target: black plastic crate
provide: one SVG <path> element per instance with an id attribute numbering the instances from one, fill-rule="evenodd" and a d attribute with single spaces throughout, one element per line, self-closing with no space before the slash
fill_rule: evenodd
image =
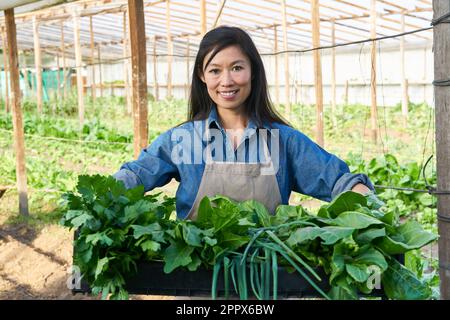
<path id="1" fill-rule="evenodd" d="M 154 295 L 186 296 L 197 297 L 211 297 L 213 270 L 201 266 L 197 271 L 190 271 L 186 269 L 178 268 L 168 274 L 163 272 L 164 262 L 141 261 L 137 263 L 137 273 L 126 280 L 126 289 L 129 294 Z M 278 267 L 278 286 L 277 295 L 279 299 L 293 297 L 301 297 L 320 298 L 322 297 L 315 288 L 296 271 L 289 274 L 285 268 Z M 320 282 L 312 276 L 309 272 L 302 268 L 302 269 L 314 282 L 319 288 L 326 292 L 330 289 L 328 277 L 322 268 L 312 268 L 321 278 Z M 224 275 L 222 269 L 218 276 L 217 285 L 217 297 L 225 297 Z M 75 288 L 71 290 L 73 294 L 82 293 L 90 293 L 89 283 L 81 279 L 81 284 L 79 289 Z M 386 298 L 382 289 L 374 289 L 368 297 L 377 297 Z M 254 298 L 250 283 L 250 274 L 248 269 L 246 274 L 249 298 Z M 235 292 L 232 280 L 230 275 L 229 280 L 229 297 L 238 297 Z M 395 257 L 400 263 L 404 264 L 404 255 L 396 255 Z M 271 295 L 272 293 L 272 275 L 271 277 Z M 77 236 L 77 232 L 74 233 L 74 240 Z"/>
<path id="2" fill-rule="evenodd" d="M 162 262 L 141 262 L 137 264 L 137 274 L 127 280 L 126 290 L 131 294 L 163 295 L 184 296 L 201 296 L 210 297 L 211 295 L 213 272 L 212 270 L 201 267 L 196 271 L 191 271 L 183 269 L 177 269 L 168 274 L 164 273 L 163 269 L 164 265 Z M 288 273 L 285 269 L 279 267 L 278 274 L 278 289 L 277 294 L 279 298 L 296 296 L 299 297 L 313 297 L 319 295 L 311 285 L 296 272 L 292 273 Z M 322 269 L 315 269 L 316 273 L 321 277 L 322 282 L 315 280 L 316 284 L 325 292 L 329 290 L 328 279 Z M 220 272 L 217 283 L 217 292 L 219 298 L 225 296 L 225 290 L 223 272 Z M 90 291 L 89 285 L 83 281 L 81 283 L 81 289 L 73 289 L 72 293 L 85 293 Z M 229 284 L 229 291 L 230 297 L 237 297 L 230 275 Z M 252 290 L 248 288 L 249 297 L 253 297 Z M 249 271 L 247 270 L 248 287 L 250 277 Z"/>

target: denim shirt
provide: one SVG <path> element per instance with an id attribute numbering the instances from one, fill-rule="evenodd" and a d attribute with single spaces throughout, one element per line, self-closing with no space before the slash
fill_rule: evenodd
<path id="1" fill-rule="evenodd" d="M 301 132 L 291 127 L 277 123 L 266 124 L 261 128 L 257 128 L 254 122 L 250 120 L 239 145 L 235 151 L 225 131 L 219 124 L 217 111 L 214 106 L 206 120 L 191 121 L 169 130 L 159 136 L 146 148 L 142 150 L 137 160 L 125 163 L 121 166 L 119 171 L 113 175 L 116 179 L 124 182 L 126 188 L 132 188 L 143 184 L 145 192 L 169 183 L 173 178 L 180 182 L 176 195 L 176 208 L 178 217 L 182 219 L 187 216 L 195 200 L 200 184 L 205 166 L 204 154 L 206 146 L 220 135 L 222 139 L 216 140 L 222 145 L 222 150 L 216 147 L 211 153 L 213 160 L 243 162 L 249 163 L 266 161 L 265 157 L 261 151 L 262 143 L 266 142 L 272 159 L 276 163 L 276 176 L 283 204 L 288 204 L 289 198 L 292 191 L 311 196 L 324 201 L 330 201 L 339 194 L 352 188 L 359 183 L 366 185 L 369 189 L 374 190 L 372 183 L 365 174 L 351 174 L 346 163 L 334 155 L 327 152 Z M 206 129 L 215 130 L 214 138 L 206 139 Z M 263 139 L 264 135 L 256 134 L 266 128 L 267 138 Z"/>

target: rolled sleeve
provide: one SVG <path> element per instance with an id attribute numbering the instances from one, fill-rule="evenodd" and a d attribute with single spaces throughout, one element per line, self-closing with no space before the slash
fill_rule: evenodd
<path id="1" fill-rule="evenodd" d="M 360 174 L 345 173 L 337 180 L 333 188 L 331 197 L 334 198 L 340 194 L 341 193 L 352 189 L 355 185 L 359 183 L 363 184 L 369 188 L 370 190 L 375 191 L 372 183 L 368 177 L 367 175 L 359 173 Z"/>

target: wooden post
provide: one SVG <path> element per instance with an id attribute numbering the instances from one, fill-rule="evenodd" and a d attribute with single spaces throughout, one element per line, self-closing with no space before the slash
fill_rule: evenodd
<path id="1" fill-rule="evenodd" d="M 154 42 L 153 43 L 153 73 L 154 91 L 155 101 L 159 101 L 159 87 L 157 77 L 157 64 L 156 45 L 157 39 L 156 34 L 153 38 Z"/>
<path id="2" fill-rule="evenodd" d="M 205 34 L 207 30 L 207 17 L 206 12 L 207 14 L 206 4 L 206 0 L 200 0 L 200 35 L 202 38 Z"/>
<path id="3" fill-rule="evenodd" d="M 103 86 L 102 75 L 102 71 L 101 54 L 100 45 L 99 43 L 97 47 L 98 59 L 98 65 L 99 75 L 100 91 L 100 95 L 103 99 Z"/>
<path id="4" fill-rule="evenodd" d="M 277 27 L 275 24 L 274 29 L 274 51 L 275 55 L 274 57 L 275 63 L 274 61 L 275 75 L 275 102 L 278 107 L 279 105 L 279 73 L 278 62 L 279 64 L 278 54 L 276 54 L 278 51 L 278 36 Z"/>
<path id="5" fill-rule="evenodd" d="M 2 27 L 2 31 L 3 57 L 4 70 L 5 78 L 5 107 L 6 113 L 10 113 L 10 109 L 9 88 L 9 65 L 8 56 L 7 37 L 6 32 L 4 27 Z"/>
<path id="6" fill-rule="evenodd" d="M 290 119 L 291 115 L 290 97 L 290 93 L 289 64 L 289 53 L 285 52 L 284 56 L 284 60 L 285 88 L 285 113 L 287 118 Z M 282 15 L 283 37 L 283 41 L 284 51 L 288 50 L 287 25 L 286 14 L 286 7 L 285 0 L 281 0 L 282 8 Z"/>
<path id="7" fill-rule="evenodd" d="M 64 22 L 65 21 L 61 20 L 61 26 L 60 41 L 62 60 L 63 82 L 63 96 L 65 100 L 67 97 L 67 81 L 66 76 L 67 78 L 66 71 L 66 67 L 65 50 L 64 31 Z"/>
<path id="8" fill-rule="evenodd" d="M 378 139 L 377 116 L 377 92 L 376 69 L 377 66 L 376 61 L 376 49 L 377 43 L 373 39 L 371 47 L 371 127 L 372 139 L 373 143 L 377 144 Z M 376 38 L 376 0 L 371 0 L 371 9 L 370 13 L 371 27 L 371 38 L 374 39 Z"/>
<path id="9" fill-rule="evenodd" d="M 408 92 L 405 74 L 405 52 L 404 48 L 405 42 L 405 36 L 401 36 L 403 37 L 400 37 L 400 57 L 401 77 L 402 99 L 402 113 L 404 120 L 405 124 L 407 123 L 408 113 L 408 107 L 409 101 L 408 96 Z M 401 18 L 401 33 L 405 33 L 405 13 L 402 13 Z"/>
<path id="10" fill-rule="evenodd" d="M 436 142 L 437 164 L 437 190 L 450 191 L 450 132 L 448 129 L 450 125 L 450 90 L 447 82 L 447 86 L 434 86 L 436 121 Z M 440 299 L 445 300 L 450 300 L 450 198 L 450 194 L 437 195 L 438 223 L 439 240 L 438 241 L 440 285 Z M 450 24 L 446 23 L 436 24 L 433 33 L 434 71 L 434 77 L 435 81 L 444 80 L 450 81 Z M 450 12 L 450 2 L 442 0 L 433 0 L 433 18 L 437 19 Z"/>
<path id="11" fill-rule="evenodd" d="M 95 66 L 94 62 L 95 62 L 94 58 L 95 52 L 94 41 L 93 22 L 93 18 L 91 15 L 89 18 L 90 25 L 89 23 L 90 29 L 90 45 L 91 65 L 91 75 L 92 79 L 91 86 L 91 94 L 93 103 L 95 104 L 96 93 L 95 76 Z"/>
<path id="12" fill-rule="evenodd" d="M 324 145 L 324 136 L 323 113 L 323 93 L 322 80 L 321 59 L 319 50 L 314 50 L 313 53 L 314 65 L 316 106 L 316 143 L 323 147 Z M 319 4 L 319 0 L 311 0 L 312 26 L 312 32 L 313 48 L 317 48 L 320 47 L 320 25 Z"/>
<path id="13" fill-rule="evenodd" d="M 331 51 L 331 112 L 332 124 L 334 129 L 337 129 L 337 125 L 336 102 L 336 50 L 334 46 Z M 332 46 L 336 45 L 335 44 L 335 21 L 336 20 L 332 19 L 331 24 L 331 36 Z"/>
<path id="14" fill-rule="evenodd" d="M 190 38 L 191 37 L 187 36 L 186 51 L 186 79 L 185 94 L 185 98 L 188 99 L 189 99 L 189 95 L 190 79 Z"/>
<path id="15" fill-rule="evenodd" d="M 6 28 L 8 43 L 11 87 L 11 96 L 13 113 L 14 146 L 16 158 L 16 171 L 17 187 L 19 194 L 19 212 L 23 215 L 29 215 L 27 191 L 27 181 L 25 159 L 25 146 L 23 126 L 21 104 L 21 96 L 20 91 L 17 47 L 16 30 L 14 15 L 14 9 L 9 9 L 4 11 Z"/>
<path id="16" fill-rule="evenodd" d="M 79 120 L 80 127 L 81 129 L 84 123 L 84 92 L 83 88 L 82 67 L 82 56 L 80 40 L 79 23 L 79 14 L 76 10 L 73 13 L 74 36 L 75 56 L 76 69 L 77 81 L 78 104 L 79 116 Z"/>
<path id="17" fill-rule="evenodd" d="M 134 139 L 134 156 L 137 158 L 141 150 L 148 146 L 148 124 L 147 85 L 146 62 L 146 47 L 145 22 L 143 4 L 143 0 L 128 0 L 129 21 L 130 29 L 132 73 L 132 80 L 133 84 L 132 88 L 133 96 Z"/>
<path id="18" fill-rule="evenodd" d="M 132 96 L 130 85 L 130 61 L 129 38 L 129 34 L 127 26 L 127 12 L 123 12 L 123 54 L 124 62 L 123 66 L 124 80 L 124 92 L 126 99 L 126 114 L 131 115 L 133 111 L 133 107 Z"/>
<path id="19" fill-rule="evenodd" d="M 166 97 L 171 99 L 172 95 L 172 65 L 173 47 L 171 34 L 170 15 L 170 0 L 166 0 L 166 24 L 167 54 L 168 52 L 167 59 L 167 88 Z"/>
<path id="20" fill-rule="evenodd" d="M 42 75 L 41 56 L 41 52 L 39 34 L 39 23 L 37 20 L 36 16 L 33 16 L 33 26 L 34 48 L 35 61 L 36 79 L 36 99 L 37 104 L 38 114 L 42 113 L 43 104 L 42 89 L 43 91 L 42 84 Z"/>

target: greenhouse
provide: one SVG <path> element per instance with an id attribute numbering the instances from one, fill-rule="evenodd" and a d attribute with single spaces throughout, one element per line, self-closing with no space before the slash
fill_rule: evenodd
<path id="1" fill-rule="evenodd" d="M 0 0 L 0 289 L 0 300 L 45 299 L 120 299 L 155 300 L 188 297 L 211 299 L 337 299 L 450 300 L 450 152 L 449 115 L 450 91 L 450 3 L 446 0 L 258 0 Z"/>

